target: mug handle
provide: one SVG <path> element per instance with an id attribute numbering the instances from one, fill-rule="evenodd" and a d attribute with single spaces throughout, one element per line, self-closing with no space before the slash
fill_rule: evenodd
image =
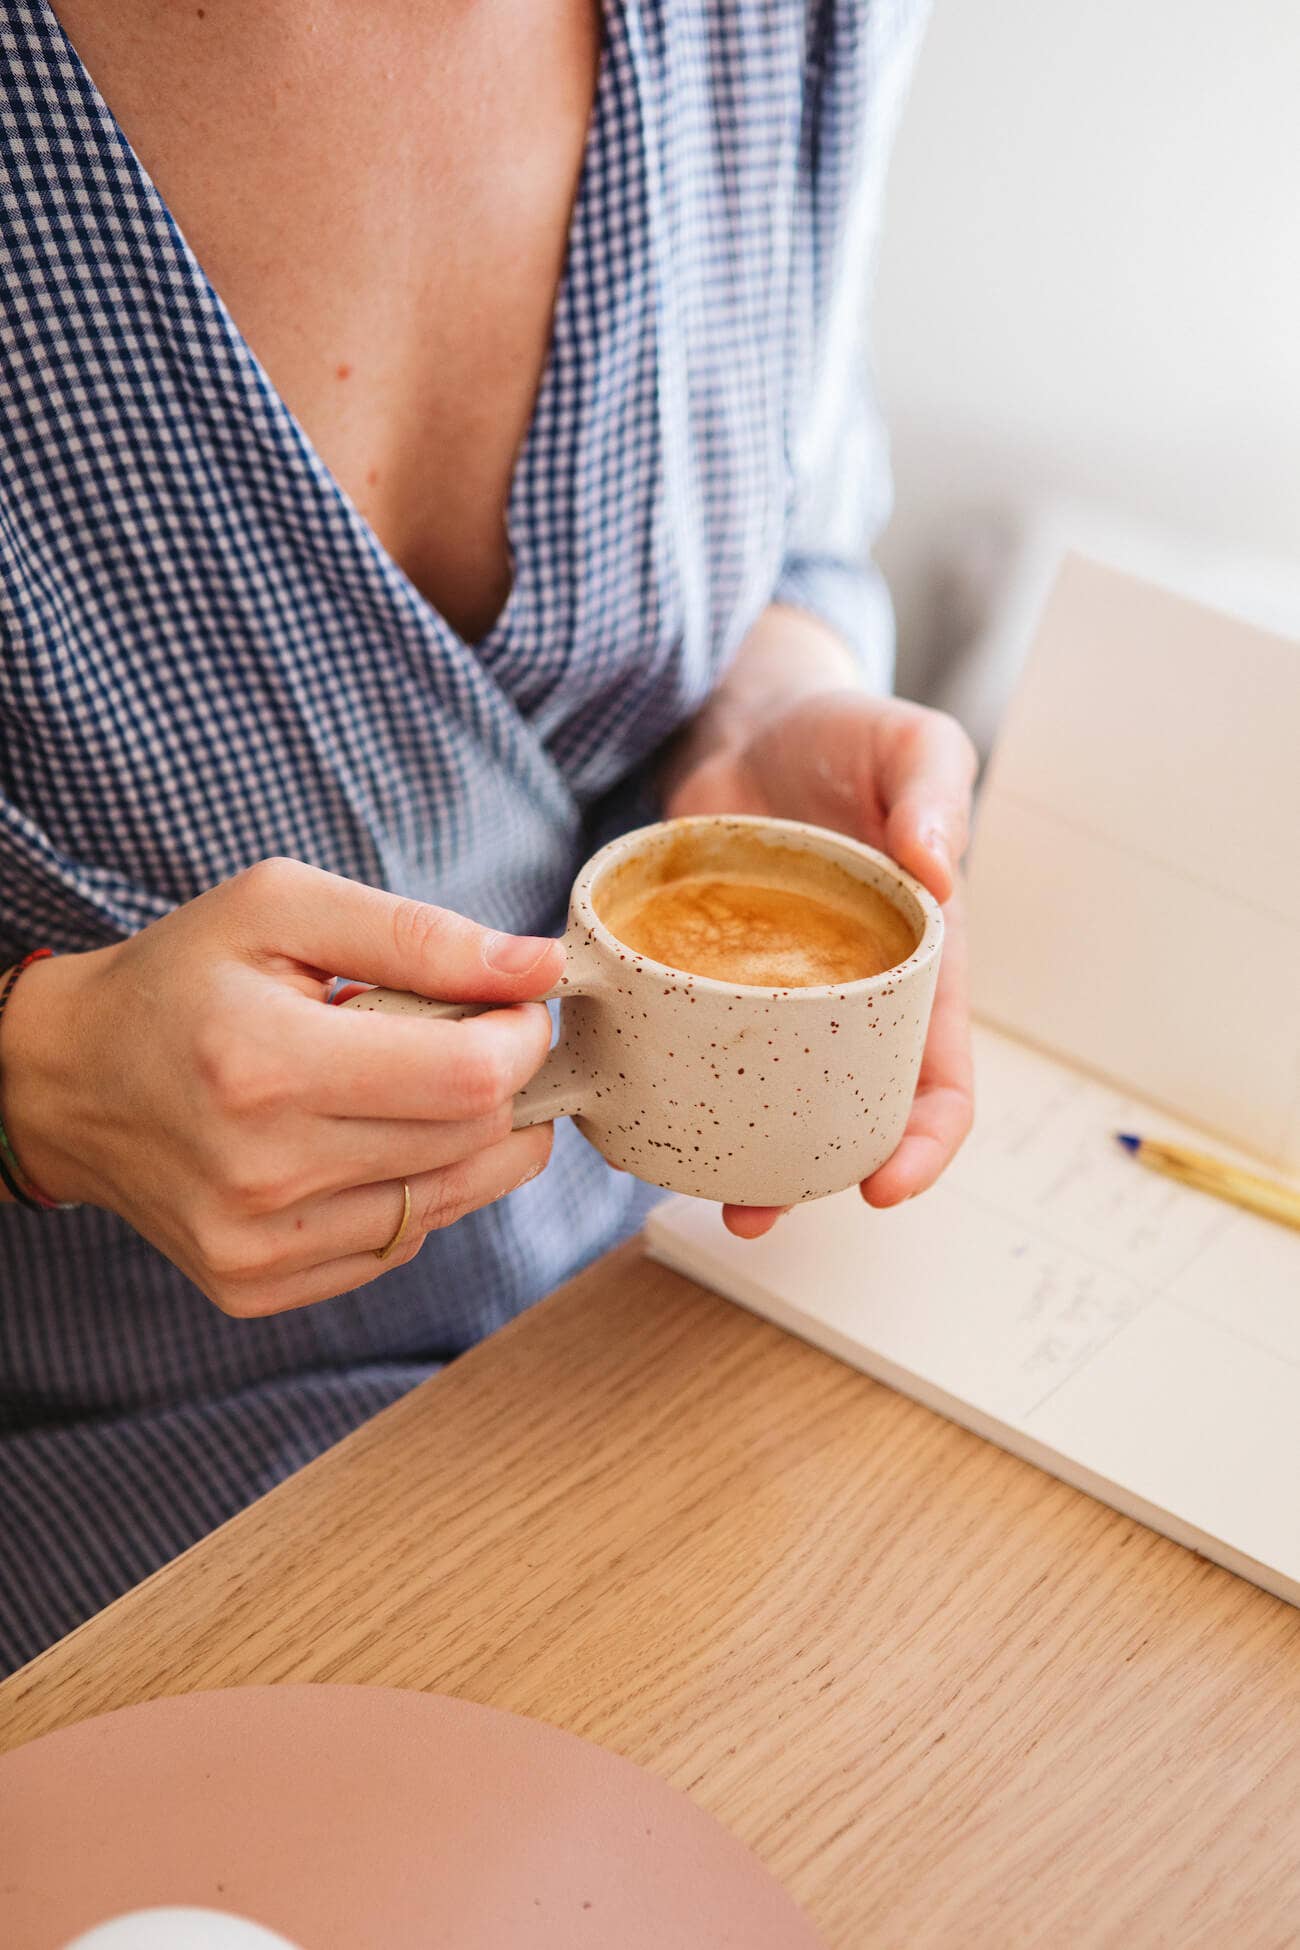
<path id="1" fill-rule="evenodd" d="M 523 1129 L 561 1117 L 580 1114 L 589 1097 L 592 1074 L 583 1054 L 566 1034 L 562 1014 L 560 1033 L 539 1071 L 515 1096 L 512 1129 Z M 404 991 L 376 987 L 364 989 L 336 1005 L 341 1008 L 396 1015 L 407 1015 L 446 1020 L 465 1019 L 504 1005 L 484 1003 L 443 1001 Z M 555 986 L 538 1000 L 547 1001 L 591 993 L 571 967 Z"/>

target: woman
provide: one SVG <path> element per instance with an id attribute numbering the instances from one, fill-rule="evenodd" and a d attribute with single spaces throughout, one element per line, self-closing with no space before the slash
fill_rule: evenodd
<path id="1" fill-rule="evenodd" d="M 888 608 L 860 552 L 885 511 L 882 447 L 860 387 L 858 315 L 886 148 L 918 27 L 910 0 L 608 0 L 382 0 L 368 8 L 291 0 L 0 0 L 2 181 L 0 967 L 52 947 L 12 983 L 0 1025 L 1 1105 L 21 1191 L 78 1209 L 1 1209 L 0 1656 L 17 1663 L 634 1228 L 653 1194 L 607 1168 L 570 1127 L 510 1134 L 508 1101 L 546 1050 L 545 992 L 573 871 L 601 838 L 658 812 L 753 809 L 823 822 L 884 844 L 946 900 L 964 841 L 972 756 L 951 722 L 887 698 Z M 959 943 L 952 944 L 909 1135 L 864 1191 L 879 1206 L 923 1190 L 960 1142 L 970 1115 Z M 429 1025 L 323 1008 L 334 975 L 501 1002 L 471 1023 Z M 732 1230 L 756 1235 L 776 1214 L 733 1211 Z"/>

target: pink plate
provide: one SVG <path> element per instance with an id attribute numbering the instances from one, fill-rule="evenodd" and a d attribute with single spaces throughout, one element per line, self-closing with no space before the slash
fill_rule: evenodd
<path id="1" fill-rule="evenodd" d="M 307 1685 L 208 1692 L 155 1700 L 62 1729 L 0 1759 L 0 1942 L 9 1950 L 52 1950 L 106 1918 L 156 1905 L 206 1906 L 255 1920 L 313 1950 L 699 1950 L 823 1950 L 808 1920 L 751 1854 L 687 1797 L 625 1759 L 544 1724 L 456 1699 L 379 1688 Z"/>

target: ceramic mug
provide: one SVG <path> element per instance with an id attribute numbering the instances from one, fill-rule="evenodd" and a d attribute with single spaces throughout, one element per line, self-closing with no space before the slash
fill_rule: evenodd
<path id="1" fill-rule="evenodd" d="M 669 821 L 627 834 L 599 850 L 581 871 L 572 891 L 565 945 L 566 970 L 551 995 L 562 999 L 559 1036 L 541 1069 L 516 1098 L 515 1129 L 568 1115 L 609 1162 L 667 1190 L 743 1205 L 791 1205 L 841 1191 L 867 1177 L 892 1154 L 903 1134 L 915 1090 L 941 955 L 944 922 L 937 901 L 913 878 L 876 849 L 810 825 L 776 819 L 718 816 Z M 760 988 L 707 978 L 654 962 L 620 942 L 602 920 L 602 891 L 643 873 L 649 885 L 670 855 L 725 867 L 738 845 L 752 856 L 754 844 L 829 862 L 883 895 L 909 923 L 917 944 L 907 959 L 881 974 L 828 987 Z M 341 1007 L 457 1018 L 487 1005 L 451 1004 L 390 990 L 370 988 Z"/>

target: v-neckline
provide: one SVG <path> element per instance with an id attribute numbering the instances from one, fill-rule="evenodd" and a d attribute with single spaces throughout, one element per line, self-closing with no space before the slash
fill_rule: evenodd
<path id="1" fill-rule="evenodd" d="M 150 211 L 171 238 L 206 312 L 218 321 L 230 356 L 227 368 L 239 384 L 241 409 L 252 403 L 263 415 L 269 410 L 301 471 L 309 476 L 321 497 L 343 516 L 357 548 L 401 599 L 404 608 L 420 616 L 439 638 L 460 651 L 488 663 L 508 640 L 532 595 L 531 575 L 536 559 L 524 530 L 530 475 L 539 425 L 545 419 L 555 385 L 559 331 L 573 303 L 576 274 L 575 243 L 586 225 L 591 189 L 593 151 L 602 131 L 615 63 L 611 46 L 623 0 L 593 0 L 601 15 L 601 37 L 596 77 L 578 181 L 570 209 L 563 262 L 554 297 L 546 353 L 526 427 L 514 458 L 505 510 L 506 547 L 510 565 L 510 585 L 503 606 L 482 637 L 472 643 L 462 635 L 400 565 L 327 463 L 271 378 L 197 256 L 161 190 L 141 160 L 50 1 L 37 0 L 95 112 L 134 171 Z"/>

